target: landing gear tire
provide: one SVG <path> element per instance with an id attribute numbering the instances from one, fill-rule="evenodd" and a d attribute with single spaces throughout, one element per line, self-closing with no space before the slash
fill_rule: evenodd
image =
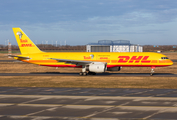
<path id="1" fill-rule="evenodd" d="M 150 76 L 153 76 L 153 73 L 150 73 Z"/>
<path id="2" fill-rule="evenodd" d="M 87 76 L 87 73 L 85 72 L 84 71 L 83 76 Z"/>
<path id="3" fill-rule="evenodd" d="M 96 73 L 92 73 L 92 75 L 96 75 Z"/>
<path id="4" fill-rule="evenodd" d="M 83 73 L 81 72 L 78 74 L 81 76 L 83 76 Z"/>
<path id="5" fill-rule="evenodd" d="M 82 76 L 87 76 L 87 73 L 85 72 L 80 72 L 79 75 Z"/>
<path id="6" fill-rule="evenodd" d="M 94 72 L 90 72 L 87 74 L 92 75 L 96 75 L 96 73 Z"/>

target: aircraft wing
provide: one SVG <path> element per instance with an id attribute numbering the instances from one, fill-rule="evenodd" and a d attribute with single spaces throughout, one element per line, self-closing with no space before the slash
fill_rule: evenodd
<path id="1" fill-rule="evenodd" d="M 29 57 L 25 57 L 13 55 L 9 55 L 7 56 L 14 57 L 18 57 L 20 59 L 31 59 Z"/>
<path id="2" fill-rule="evenodd" d="M 76 60 L 62 59 L 51 58 L 49 59 L 56 60 L 59 62 L 63 62 L 73 64 L 80 65 L 84 65 L 92 63 L 92 61 L 84 61 Z"/>

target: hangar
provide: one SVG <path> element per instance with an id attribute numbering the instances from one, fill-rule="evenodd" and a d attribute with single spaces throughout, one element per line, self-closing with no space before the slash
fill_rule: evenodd
<path id="1" fill-rule="evenodd" d="M 109 40 L 99 40 L 98 43 L 90 43 L 86 45 L 86 51 L 89 52 L 143 52 L 143 47 L 137 44 L 131 44 L 129 40 L 113 40 L 115 41 Z"/>

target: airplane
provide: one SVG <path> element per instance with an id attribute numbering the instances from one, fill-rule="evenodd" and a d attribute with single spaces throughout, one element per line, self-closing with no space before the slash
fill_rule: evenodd
<path id="1" fill-rule="evenodd" d="M 97 73 L 103 73 L 107 71 L 120 71 L 122 67 L 151 67 L 151 70 L 150 75 L 152 76 L 156 67 L 164 67 L 172 65 L 173 63 L 168 57 L 164 55 L 159 53 L 149 52 L 44 52 L 39 49 L 30 39 L 20 28 L 12 28 L 17 42 L 21 53 L 21 55 L 10 55 L 16 59 L 25 62 L 35 64 L 42 66 L 59 67 L 69 67 L 82 68 L 81 72 L 78 74 L 81 76 L 91 75 L 95 75 Z"/>

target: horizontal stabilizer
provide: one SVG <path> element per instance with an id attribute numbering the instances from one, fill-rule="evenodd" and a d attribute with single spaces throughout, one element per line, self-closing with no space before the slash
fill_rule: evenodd
<path id="1" fill-rule="evenodd" d="M 31 59 L 29 57 L 25 57 L 13 55 L 7 55 L 11 57 L 16 57 L 20 59 L 26 59 L 24 60 L 29 59 Z"/>

